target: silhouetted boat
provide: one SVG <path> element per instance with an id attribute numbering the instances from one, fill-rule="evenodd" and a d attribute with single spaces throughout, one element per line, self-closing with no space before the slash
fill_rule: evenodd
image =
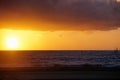
<path id="1" fill-rule="evenodd" d="M 119 51 L 117 47 L 115 51 L 114 49 L 114 53 L 119 53 Z"/>

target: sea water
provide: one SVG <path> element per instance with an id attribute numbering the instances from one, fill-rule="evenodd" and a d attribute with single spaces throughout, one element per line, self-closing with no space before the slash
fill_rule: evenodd
<path id="1" fill-rule="evenodd" d="M 116 52 L 112 51 L 113 50 L 109 51 L 96 51 L 98 50 L 94 51 L 95 50 L 80 51 L 76 50 L 78 51 L 73 50 L 75 51 L 69 50 L 71 51 L 67 50 L 69 51 L 65 50 L 67 51 L 0 51 L 0 67 L 47 67 L 52 66 L 56 64 L 61 65 L 80 65 L 78 66 L 86 64 L 95 65 L 100 65 L 108 67 L 120 66 L 120 51 Z"/>

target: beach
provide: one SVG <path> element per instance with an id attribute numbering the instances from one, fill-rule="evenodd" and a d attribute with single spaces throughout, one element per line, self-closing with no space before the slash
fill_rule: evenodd
<path id="1" fill-rule="evenodd" d="M 80 71 L 58 71 L 52 72 L 46 71 L 48 72 L 9 72 L 3 73 L 6 75 L 3 75 L 1 80 L 5 80 L 3 79 L 8 80 L 32 80 L 47 79 L 120 79 L 120 78 L 117 72 L 113 72 L 99 71 L 88 72 Z"/>
<path id="2" fill-rule="evenodd" d="M 116 67 L 110 68 L 101 67 L 93 66 L 92 67 L 89 65 L 87 65 L 83 67 L 70 67 L 70 65 L 68 69 L 68 67 L 59 67 L 43 68 L 44 69 L 40 68 L 23 68 L 19 69 L 21 68 L 12 69 L 8 68 L 10 69 L 5 69 L 5 68 L 0 70 L 1 73 L 0 80 L 50 80 L 53 79 L 51 80 L 55 79 L 54 80 L 58 79 L 56 80 L 67 79 L 74 79 L 72 80 L 79 79 L 77 80 L 84 79 L 96 79 L 94 80 L 101 79 L 120 79 L 120 75 L 119 77 L 120 72 L 120 68 L 114 68 Z"/>

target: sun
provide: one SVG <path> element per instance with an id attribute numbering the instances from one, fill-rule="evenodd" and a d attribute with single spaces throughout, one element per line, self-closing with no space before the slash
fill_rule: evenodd
<path id="1" fill-rule="evenodd" d="M 16 50 L 17 49 L 19 45 L 19 41 L 17 37 L 13 36 L 7 38 L 5 44 L 6 42 L 6 45 L 7 49 L 12 50 Z"/>
<path id="2" fill-rule="evenodd" d="M 118 2 L 120 2 L 120 0 L 115 0 Z"/>

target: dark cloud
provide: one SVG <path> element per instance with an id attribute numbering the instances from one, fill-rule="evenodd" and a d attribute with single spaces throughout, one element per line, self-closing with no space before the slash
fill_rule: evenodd
<path id="1" fill-rule="evenodd" d="M 46 27 L 42 27 L 38 26 L 34 28 L 36 29 L 43 30 L 109 30 L 116 29 L 120 27 L 120 3 L 115 0 L 0 0 L 1 18 L 2 16 L 1 22 L 3 18 L 4 19 L 6 13 L 12 13 L 8 16 L 12 16 L 13 20 L 15 18 L 23 17 L 24 20 L 25 16 L 27 18 L 33 18 L 37 20 L 38 22 L 42 20 L 46 25 L 47 23 Z M 49 26 L 49 24 L 53 24 L 55 26 Z M 17 15 L 17 17 L 16 17 L 14 13 L 18 14 Z M 28 27 L 28 29 L 34 29 L 29 27 Z M 18 28 L 21 29 L 22 29 L 22 27 Z M 62 26 L 59 26 L 60 25 Z"/>

